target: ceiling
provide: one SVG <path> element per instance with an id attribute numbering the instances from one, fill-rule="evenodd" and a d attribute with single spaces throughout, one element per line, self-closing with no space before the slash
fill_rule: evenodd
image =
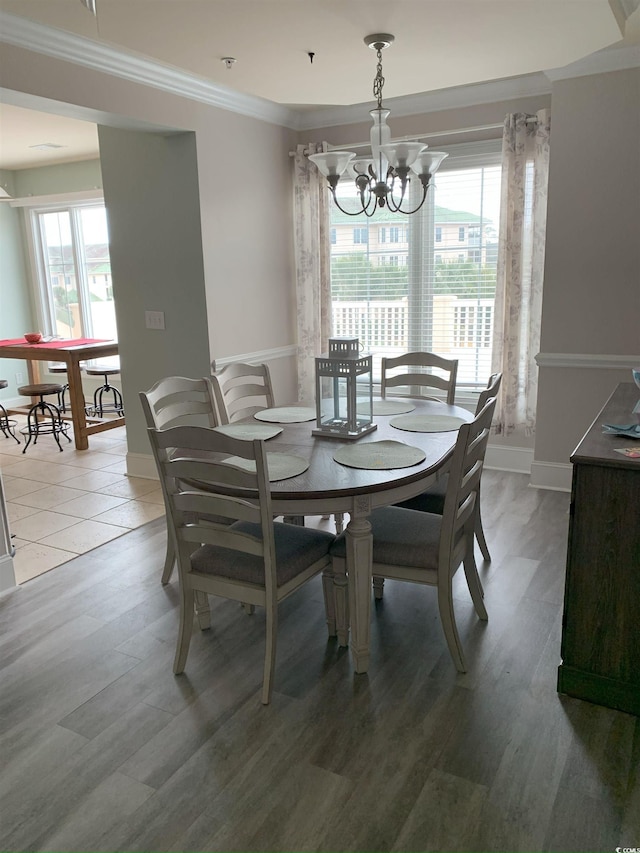
<path id="1" fill-rule="evenodd" d="M 1 10 L 176 67 L 233 90 L 300 109 L 370 102 L 377 57 L 362 41 L 370 32 L 394 33 L 395 43 L 383 54 L 385 84 L 384 99 L 560 68 L 614 44 L 640 43 L 640 0 L 97 0 L 97 17 L 78 0 L 0 0 Z M 93 125 L 2 104 L 0 111 L 0 168 L 12 169 L 97 156 L 97 134 Z M 31 146 L 51 142 L 64 147 L 41 150 Z M 223 57 L 236 59 L 228 69 Z"/>

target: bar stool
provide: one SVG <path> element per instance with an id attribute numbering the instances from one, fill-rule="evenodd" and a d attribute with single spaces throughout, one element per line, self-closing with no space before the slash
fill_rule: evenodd
<path id="1" fill-rule="evenodd" d="M 66 393 L 69 388 L 68 382 L 67 382 L 62 386 L 62 390 L 58 397 L 58 405 L 62 413 L 66 413 L 67 409 L 65 398 Z M 48 364 L 48 372 L 51 374 L 67 374 L 67 365 L 63 363 Z M 81 373 L 84 369 L 81 364 L 80 367 Z"/>
<path id="2" fill-rule="evenodd" d="M 104 376 L 104 384 L 94 392 L 94 398 L 93 407 L 89 407 L 87 411 L 90 414 L 102 417 L 106 413 L 116 413 L 121 416 L 124 416 L 123 400 L 121 392 L 116 388 L 109 384 L 109 376 L 119 375 L 120 371 L 119 366 L 96 365 L 85 367 L 86 374 L 90 376 Z M 109 394 L 113 394 L 113 402 L 103 402 L 103 397 L 106 392 L 108 400 Z"/>
<path id="3" fill-rule="evenodd" d="M 8 414 L 4 406 L 0 402 L 0 429 L 6 438 L 7 437 L 11 436 L 19 445 L 20 441 L 16 436 L 15 431 L 17 425 L 17 421 L 8 418 Z M 0 389 L 8 388 L 8 381 L 0 378 Z"/>
<path id="4" fill-rule="evenodd" d="M 62 453 L 63 448 L 60 443 L 59 434 L 62 433 L 70 443 L 72 439 L 67 435 L 68 423 L 62 420 L 60 409 L 54 404 L 45 401 L 43 397 L 62 393 L 62 385 L 55 383 L 39 383 L 22 386 L 17 390 L 20 395 L 32 397 L 39 396 L 39 401 L 30 408 L 27 418 L 27 426 L 21 429 L 21 434 L 28 435 L 28 439 L 22 452 L 25 453 L 32 439 L 36 445 L 39 434 L 52 434 Z"/>

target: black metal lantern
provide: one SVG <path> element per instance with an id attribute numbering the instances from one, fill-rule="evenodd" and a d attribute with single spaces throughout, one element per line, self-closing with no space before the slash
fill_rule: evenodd
<path id="1" fill-rule="evenodd" d="M 361 354 L 358 338 L 329 338 L 329 352 L 315 359 L 316 381 L 316 417 L 317 425 L 311 434 L 345 439 L 356 439 L 378 428 L 373 421 L 372 369 L 372 354 Z"/>

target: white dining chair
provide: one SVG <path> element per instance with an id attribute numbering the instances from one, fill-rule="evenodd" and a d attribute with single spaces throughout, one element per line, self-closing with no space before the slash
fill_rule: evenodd
<path id="1" fill-rule="evenodd" d="M 234 362 L 226 365 L 219 370 L 213 370 L 211 378 L 220 424 L 227 424 L 250 416 L 263 409 L 274 407 L 274 397 L 268 364 L 251 364 L 240 362 Z"/>
<path id="2" fill-rule="evenodd" d="M 466 667 L 463 650 L 456 624 L 451 583 L 457 570 L 462 564 L 477 616 L 482 620 L 489 618 L 483 600 L 484 594 L 474 558 L 474 534 L 480 478 L 496 400 L 492 397 L 473 421 L 460 427 L 449 471 L 448 486 L 443 514 L 439 515 L 393 506 L 375 509 L 370 516 L 373 539 L 372 571 L 374 579 L 383 578 L 434 586 L 437 590 L 439 612 L 449 650 L 458 671 L 465 672 Z M 344 599 L 346 563 L 346 537 L 342 533 L 331 548 L 334 579 L 334 611 L 336 615 L 338 638 L 347 637 L 349 605 Z M 362 619 L 364 614 L 358 613 L 355 618 Z"/>
<path id="3" fill-rule="evenodd" d="M 442 399 L 434 395 L 435 391 L 445 391 L 445 402 L 452 406 L 455 400 L 458 360 L 444 358 L 434 353 L 429 352 L 413 351 L 389 358 L 383 357 L 381 361 L 381 396 L 385 399 L 390 389 L 402 388 L 401 394 L 405 396 L 418 395 L 427 399 Z M 392 394 L 399 393 L 393 389 Z"/>
<path id="4" fill-rule="evenodd" d="M 441 515 L 443 514 L 448 483 L 448 474 L 442 474 L 430 489 L 415 497 L 399 503 L 398 505 L 407 508 Z M 497 397 L 500 388 L 502 373 L 495 373 L 490 377 L 486 388 L 480 393 L 476 408 L 476 415 L 482 410 L 489 399 Z M 478 494 L 478 502 L 475 533 L 477 541 L 484 559 L 489 562 L 491 557 L 487 544 L 481 517 L 480 494 Z"/>
<path id="5" fill-rule="evenodd" d="M 200 427 L 175 427 L 167 430 L 148 429 L 157 467 L 161 471 L 169 504 L 171 528 L 176 545 L 180 584 L 180 625 L 173 672 L 182 673 L 186 665 L 193 625 L 195 594 L 214 595 L 264 607 L 266 611 L 266 640 L 262 700 L 264 705 L 270 702 L 275 667 L 278 603 L 331 564 L 329 549 L 335 538 L 328 532 L 273 521 L 266 455 L 263 442 L 232 438 L 217 431 Z M 224 523 L 212 522 L 212 516 L 223 517 Z M 204 627 L 203 613 L 199 612 L 200 627 Z M 327 624 L 333 623 L 327 610 Z"/>
<path id="6" fill-rule="evenodd" d="M 179 425 L 201 425 L 211 427 L 218 426 L 212 389 L 207 378 L 194 379 L 177 376 L 170 376 L 159 380 L 147 391 L 140 392 L 139 396 L 145 416 L 147 426 L 151 428 L 164 429 Z M 176 558 L 175 549 L 170 531 L 169 518 L 167 509 L 167 543 L 165 560 L 162 575 L 162 583 L 166 585 L 170 581 Z M 160 478 L 166 508 L 167 498 L 162 477 Z"/>

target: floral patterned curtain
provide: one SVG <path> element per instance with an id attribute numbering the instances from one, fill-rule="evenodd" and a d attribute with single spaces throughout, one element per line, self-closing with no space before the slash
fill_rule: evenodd
<path id="1" fill-rule="evenodd" d="M 501 210 L 493 339 L 492 372 L 503 372 L 502 387 L 496 410 L 495 431 L 507 435 L 522 427 L 529 436 L 535 431 L 537 389 L 537 370 L 534 358 L 539 352 L 545 244 L 550 126 L 550 110 L 542 110 L 534 116 L 519 113 L 507 115 L 504 126 L 502 156 Z"/>
<path id="2" fill-rule="evenodd" d="M 315 357 L 327 350 L 331 326 L 329 209 L 328 193 L 325 180 L 313 163 L 308 160 L 308 155 L 324 150 L 324 145 L 298 145 L 293 158 L 294 168 L 294 244 L 296 271 L 298 353 L 298 400 L 312 404 L 315 398 Z"/>

